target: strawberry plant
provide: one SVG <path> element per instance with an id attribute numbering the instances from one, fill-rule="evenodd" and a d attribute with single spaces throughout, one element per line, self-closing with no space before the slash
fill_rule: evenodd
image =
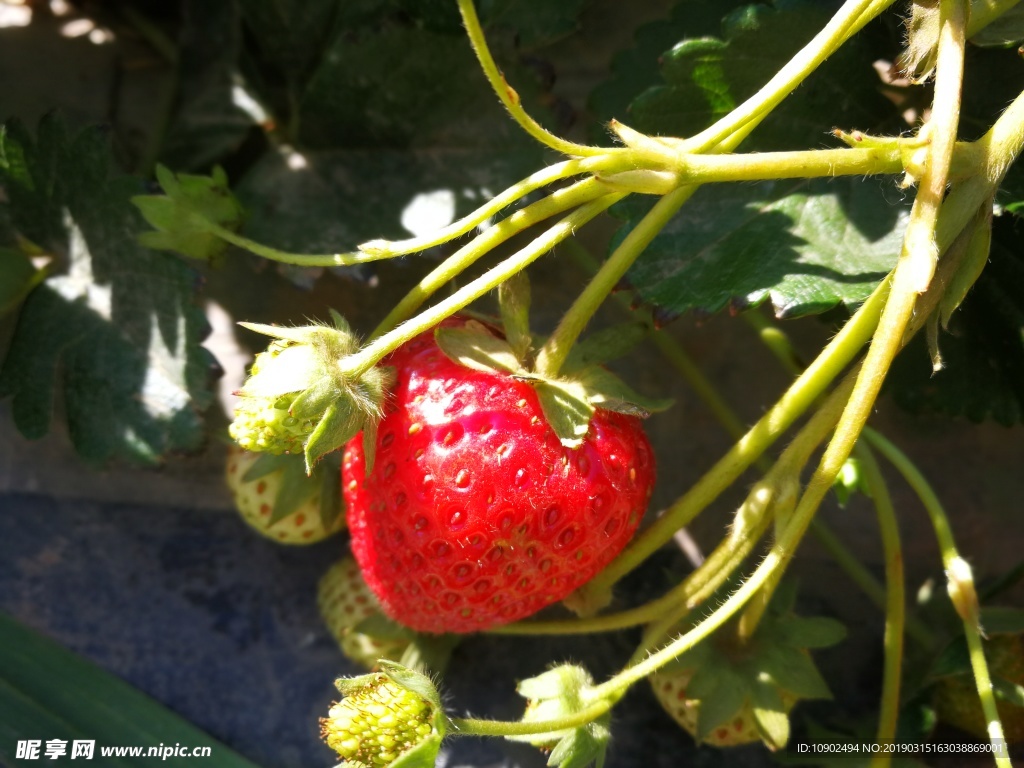
<path id="1" fill-rule="evenodd" d="M 245 522 L 278 543 L 316 543 L 344 527 L 314 596 L 332 643 L 370 674 L 337 680 L 341 697 L 321 719 L 322 738 L 350 766 L 427 766 L 464 736 L 498 737 L 535 746 L 550 766 L 614 763 L 626 696 L 659 702 L 664 723 L 707 750 L 750 744 L 784 762 L 794 742 L 845 730 L 833 721 L 845 702 L 824 648 L 850 642 L 834 617 L 852 584 L 875 605 L 880 661 L 869 729 L 845 729 L 882 745 L 936 738 L 928 713 L 989 743 L 996 765 L 1007 766 L 1021 698 L 1017 634 L 993 632 L 988 604 L 1019 589 L 1020 567 L 979 588 L 973 567 L 986 553 L 959 547 L 954 536 L 977 520 L 950 510 L 877 412 L 894 403 L 918 417 L 1000 422 L 1005 455 L 1019 457 L 1024 406 L 1024 268 L 1017 219 L 1024 207 L 1018 157 L 1024 145 L 1023 17 L 1016 0 L 721 2 L 682 0 L 636 32 L 586 99 L 589 125 L 573 127 L 553 76 L 611 3 L 504 0 L 226 5 L 183 0 L 170 12 L 131 2 L 88 17 L 164 56 L 174 75 L 148 144 L 114 148 L 135 173 L 123 174 L 101 128 L 74 129 L 51 113 L 34 130 L 13 118 L 0 129 L 0 303 L 6 336 L 0 383 L 12 423 L 25 438 L 42 438 L 59 418 L 86 462 L 173 466 L 181 454 L 232 439 L 224 475 Z M 567 650 L 535 660 L 517 682 L 520 718 L 480 719 L 446 687 L 475 656 L 455 646 L 560 634 Z M 202 297 L 231 313 L 256 355 L 216 413 Z M 879 538 L 866 565 L 827 521 L 837 502 L 847 511 L 873 509 Z M 849 580 L 799 593 L 793 578 L 816 539 Z M 944 589 L 911 612 L 906 587 L 909 552 L 940 575 Z M 611 633 L 632 649 L 594 668 L 583 637 Z M 729 328 L 715 353 L 691 354 L 702 332 L 694 317 Z M 978 506 L 995 530 L 1020 536 L 1020 522 Z M 698 425 L 715 420 L 733 443 L 700 443 Z M 926 511 L 913 537 L 900 536 L 916 506 Z M 935 641 L 957 635 L 957 664 Z"/>

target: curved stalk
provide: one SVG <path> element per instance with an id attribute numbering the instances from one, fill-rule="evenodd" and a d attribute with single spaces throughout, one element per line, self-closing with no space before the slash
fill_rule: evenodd
<path id="1" fill-rule="evenodd" d="M 431 329 L 443 320 L 482 296 L 542 256 L 575 231 L 624 197 L 625 193 L 612 193 L 583 205 L 539 236 L 529 244 L 442 301 L 370 342 L 358 352 L 341 361 L 342 374 L 355 379 L 392 351 L 421 333 Z"/>
<path id="2" fill-rule="evenodd" d="M 521 105 L 518 94 L 510 87 L 495 63 L 490 51 L 472 0 L 458 0 L 459 9 L 475 54 L 491 86 L 514 120 L 532 137 L 545 146 L 570 156 L 586 156 L 607 154 L 617 150 L 578 144 L 565 140 L 549 132 L 533 119 Z"/>
<path id="3" fill-rule="evenodd" d="M 955 593 L 960 597 L 959 604 L 954 596 L 954 604 L 961 617 L 970 655 L 970 659 L 980 700 L 997 765 L 1003 768 L 1010 768 L 1010 762 L 1005 749 L 1005 735 L 999 716 L 992 688 L 991 678 L 984 655 L 978 616 L 980 610 L 974 590 L 970 567 L 960 555 L 954 539 L 948 517 L 933 488 L 918 468 L 897 446 L 875 430 L 866 427 L 864 439 L 887 460 L 902 476 L 918 497 L 927 512 L 938 542 L 943 564 L 950 582 L 951 596 Z"/>
<path id="4" fill-rule="evenodd" d="M 859 443 L 856 450 L 864 475 L 869 493 L 877 512 L 885 560 L 886 584 L 886 620 L 883 644 L 884 652 L 882 692 L 876 743 L 885 744 L 895 740 L 899 712 L 904 631 L 906 614 L 903 558 L 898 525 L 888 486 L 872 453 L 865 444 Z M 891 754 L 884 753 L 873 756 L 871 768 L 885 768 L 891 764 Z"/>
<path id="5" fill-rule="evenodd" d="M 611 702 L 599 700 L 575 714 L 564 718 L 537 722 L 501 721 L 471 718 L 449 718 L 450 731 L 448 735 L 509 737 L 550 733 L 582 726 L 593 721 L 607 712 L 612 706 Z"/>
<path id="6" fill-rule="evenodd" d="M 553 216 L 595 199 L 607 193 L 605 187 L 594 178 L 586 178 L 568 187 L 555 191 L 545 198 L 518 211 L 486 230 L 454 253 L 422 279 L 387 315 L 369 337 L 373 339 L 391 330 L 414 314 L 431 295 L 494 248 L 527 228 Z"/>

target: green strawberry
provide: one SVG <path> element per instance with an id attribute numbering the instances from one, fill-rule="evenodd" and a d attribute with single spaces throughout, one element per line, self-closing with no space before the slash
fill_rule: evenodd
<path id="1" fill-rule="evenodd" d="M 674 720 L 699 742 L 724 747 L 763 741 L 772 751 L 784 747 L 789 737 L 789 713 L 799 699 L 830 698 L 828 687 L 817 670 L 808 649 L 837 643 L 846 634 L 842 625 L 832 619 L 798 617 L 788 612 L 779 614 L 770 610 L 763 617 L 752 637 L 742 643 L 727 627 L 683 654 L 649 678 L 657 699 Z"/>
<path id="2" fill-rule="evenodd" d="M 377 600 L 364 581 L 355 560 L 351 557 L 346 557 L 329 568 L 322 577 L 318 585 L 317 600 L 320 613 L 332 635 L 348 658 L 368 668 L 375 668 L 379 659 L 399 660 L 409 645 L 409 638 L 395 635 L 385 637 L 362 631 L 359 625 L 374 617 L 382 615 Z"/>
<path id="3" fill-rule="evenodd" d="M 306 476 L 302 456 L 277 456 L 252 453 L 233 445 L 229 450 L 225 473 L 226 481 L 233 494 L 235 505 L 244 520 L 257 532 L 282 544 L 311 544 L 322 540 L 344 528 L 345 518 L 341 511 L 340 496 L 336 480 L 337 464 L 332 461 L 323 462 L 310 478 Z"/>

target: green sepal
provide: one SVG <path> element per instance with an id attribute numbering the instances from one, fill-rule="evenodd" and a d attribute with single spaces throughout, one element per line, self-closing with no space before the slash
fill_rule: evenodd
<path id="1" fill-rule="evenodd" d="M 140 234 L 138 240 L 141 245 L 154 249 L 174 251 L 188 257 L 208 261 L 222 254 L 229 244 L 213 231 L 213 225 L 236 231 L 242 223 L 244 209 L 230 191 L 225 171 L 217 166 L 209 177 L 183 174 L 176 176 L 164 166 L 156 166 L 156 177 L 165 195 L 135 196 L 131 200 L 154 230 Z"/>
<path id="2" fill-rule="evenodd" d="M 319 483 L 310 479 L 307 475 L 303 463 L 290 462 L 282 469 L 280 489 L 274 501 L 268 525 L 272 525 L 294 513 L 300 506 L 311 498 L 318 490 Z"/>
<path id="3" fill-rule="evenodd" d="M 402 754 L 386 768 L 435 768 L 442 741 L 442 737 L 435 733 L 430 735 L 410 750 Z"/>
<path id="4" fill-rule="evenodd" d="M 562 719 L 573 715 L 584 709 L 588 703 L 585 698 L 585 693 L 593 684 L 593 678 L 587 670 L 578 665 L 564 664 L 554 667 L 537 676 L 523 680 L 517 686 L 517 692 L 529 701 L 521 722 L 532 723 Z M 566 729 L 558 731 L 520 736 L 507 736 L 509 740 L 526 742 L 542 748 L 549 748 L 576 729 Z"/>
<path id="5" fill-rule="evenodd" d="M 845 507 L 851 497 L 859 492 L 867 496 L 869 490 L 868 485 L 859 461 L 855 456 L 847 457 L 833 483 L 833 488 L 841 507 Z"/>
<path id="6" fill-rule="evenodd" d="M 790 724 L 788 715 L 781 697 L 776 688 L 767 680 L 762 680 L 751 690 L 751 700 L 754 723 L 763 742 L 773 751 L 783 748 L 788 741 L 790 734 Z"/>
<path id="7" fill-rule="evenodd" d="M 289 407 L 289 413 L 300 420 L 313 418 L 326 412 L 333 403 L 339 399 L 339 393 L 334 382 L 326 378 L 321 378 L 297 395 Z"/>
<path id="8" fill-rule="evenodd" d="M 605 763 L 608 744 L 611 736 L 610 725 L 610 713 L 606 713 L 586 725 L 572 730 L 562 737 L 552 749 L 547 762 L 548 766 L 560 768 L 585 768 L 593 763 L 596 768 L 602 768 Z"/>
<path id="9" fill-rule="evenodd" d="M 364 426 L 364 416 L 351 401 L 339 399 L 328 408 L 306 441 L 304 450 L 307 472 L 311 472 L 321 458 L 327 454 L 336 450 L 361 431 Z"/>
<path id="10" fill-rule="evenodd" d="M 362 619 L 351 628 L 353 632 L 364 634 L 383 640 L 410 640 L 414 638 L 416 633 L 412 630 L 396 622 L 380 612 L 376 612 Z"/>
<path id="11" fill-rule="evenodd" d="M 507 341 L 517 361 L 524 364 L 532 344 L 529 322 L 529 313 L 531 298 L 529 278 L 525 272 L 521 271 L 503 283 L 498 288 L 498 300 L 502 324 Z"/>
<path id="12" fill-rule="evenodd" d="M 242 476 L 241 480 L 245 483 L 252 482 L 275 472 L 281 471 L 287 466 L 301 460 L 290 454 L 277 454 L 261 453 L 258 457 Z"/>
<path id="13" fill-rule="evenodd" d="M 947 328 L 952 315 L 962 302 L 987 265 L 991 249 L 992 233 L 993 203 L 990 199 L 981 209 L 969 225 L 957 238 L 949 250 L 966 250 L 963 260 L 944 291 L 938 309 L 938 318 L 943 328 Z M 947 253 L 945 258 L 950 259 L 956 256 L 952 253 Z"/>
<path id="14" fill-rule="evenodd" d="M 780 617 L 770 625 L 767 632 L 772 640 L 792 648 L 805 649 L 830 647 L 843 641 L 847 634 L 846 627 L 837 620 L 826 617 L 805 617 L 788 615 Z"/>
<path id="15" fill-rule="evenodd" d="M 437 734 L 443 737 L 447 727 L 448 720 L 445 716 L 438 690 L 430 678 L 421 672 L 404 666 L 391 660 L 382 659 L 378 662 L 380 670 L 398 685 L 416 694 L 431 704 L 434 709 L 434 729 Z"/>
<path id="16" fill-rule="evenodd" d="M 653 413 L 665 411 L 675 403 L 672 399 L 645 397 L 636 392 L 612 372 L 599 366 L 593 366 L 577 373 L 572 378 L 584 385 L 590 402 L 595 406 L 608 410 L 644 418 Z"/>
<path id="17" fill-rule="evenodd" d="M 362 443 L 364 458 L 364 466 L 365 476 L 369 477 L 373 470 L 375 463 L 377 441 L 378 429 L 378 424 L 374 421 L 369 421 L 364 426 L 362 432 Z"/>
<path id="18" fill-rule="evenodd" d="M 447 666 L 454 650 L 461 641 L 461 637 L 453 634 L 437 635 L 430 635 L 419 633 L 410 633 L 411 639 L 399 661 L 402 665 L 425 673 L 430 672 L 441 674 Z"/>
<path id="19" fill-rule="evenodd" d="M 335 522 L 344 512 L 344 502 L 341 492 L 341 454 L 336 452 L 325 455 L 314 470 L 312 479 L 319 483 L 320 491 L 319 516 L 322 527 L 326 530 L 332 530 Z"/>
<path id="20" fill-rule="evenodd" d="M 578 382 L 557 380 L 537 380 L 534 385 L 545 418 L 563 445 L 569 448 L 575 448 L 581 445 L 589 429 L 589 423 L 596 409 L 589 399 L 587 389 Z"/>
<path id="21" fill-rule="evenodd" d="M 460 327 L 440 327 L 435 332 L 435 339 L 442 352 L 455 363 L 474 370 L 486 372 L 502 371 L 508 373 L 519 373 L 522 369 L 518 357 L 509 342 L 496 336 L 480 322 L 471 319 Z"/>
<path id="22" fill-rule="evenodd" d="M 716 664 L 713 668 L 702 666 L 695 673 L 687 687 L 687 694 L 700 701 L 697 714 L 695 739 L 702 741 L 718 727 L 729 722 L 742 708 L 748 696 L 748 689 L 743 678 L 723 665 Z"/>
<path id="23" fill-rule="evenodd" d="M 634 349 L 648 335 L 649 327 L 645 322 L 630 321 L 597 332 L 572 347 L 561 370 L 565 375 L 596 365 L 603 365 L 625 355 Z"/>
<path id="24" fill-rule="evenodd" d="M 769 678 L 780 688 L 795 695 L 801 699 L 830 699 L 832 695 L 825 681 L 808 653 L 773 643 L 766 643 L 756 657 L 756 668 L 758 680 L 764 677 Z"/>

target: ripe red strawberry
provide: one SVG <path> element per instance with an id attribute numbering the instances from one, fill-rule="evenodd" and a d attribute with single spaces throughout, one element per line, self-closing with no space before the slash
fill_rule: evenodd
<path id="1" fill-rule="evenodd" d="M 654 458 L 637 417 L 596 409 L 581 445 L 573 450 L 564 446 L 547 422 L 533 385 L 503 372 L 472 369 L 451 361 L 428 332 L 399 348 L 386 363 L 398 371 L 385 416 L 378 426 L 373 470 L 367 476 L 361 436 L 347 443 L 343 463 L 343 487 L 354 553 L 365 578 L 387 614 L 399 622 L 420 631 L 437 633 L 477 631 L 526 617 L 568 595 L 602 569 L 627 543 L 643 515 L 654 481 Z"/>

